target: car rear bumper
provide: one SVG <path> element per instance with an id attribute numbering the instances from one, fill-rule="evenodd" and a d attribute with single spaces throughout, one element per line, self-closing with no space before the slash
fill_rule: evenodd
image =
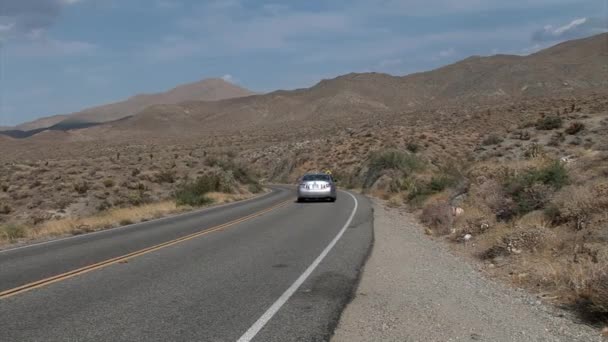
<path id="1" fill-rule="evenodd" d="M 331 189 L 323 189 L 315 190 L 303 189 L 299 189 L 298 192 L 298 198 L 335 198 L 336 196 L 335 192 L 332 192 Z"/>

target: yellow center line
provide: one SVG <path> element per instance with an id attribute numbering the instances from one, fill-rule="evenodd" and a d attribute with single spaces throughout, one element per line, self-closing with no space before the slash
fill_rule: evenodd
<path id="1" fill-rule="evenodd" d="M 6 298 L 35 289 L 39 288 L 96 270 L 146 254 L 202 236 L 221 230 L 260 216 L 266 213 L 283 206 L 293 201 L 287 200 L 274 206 L 232 221 L 172 240 L 149 247 L 124 255 L 116 257 L 80 268 L 57 275 L 23 285 L 18 287 L 0 292 L 0 299 Z"/>

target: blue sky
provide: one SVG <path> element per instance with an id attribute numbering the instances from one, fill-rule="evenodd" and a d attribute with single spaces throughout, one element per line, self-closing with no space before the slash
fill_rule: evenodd
<path id="1" fill-rule="evenodd" d="M 258 92 L 311 86 L 320 80 L 351 72 L 378 71 L 398 75 L 427 70 L 473 55 L 489 55 L 499 53 L 527 54 L 564 40 L 586 36 L 606 31 L 608 23 L 607 0 L 308 0 L 304 1 L 228 0 L 219 1 L 189 0 L 0 0 L 0 36 L 3 70 L 1 82 L 0 126 L 20 123 L 38 117 L 75 111 L 90 106 L 122 99 L 138 93 L 161 91 L 182 83 L 213 77 L 221 77 Z"/>

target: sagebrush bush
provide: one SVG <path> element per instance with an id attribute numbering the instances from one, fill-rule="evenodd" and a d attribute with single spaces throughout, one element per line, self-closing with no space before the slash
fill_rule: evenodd
<path id="1" fill-rule="evenodd" d="M 12 212 L 12 207 L 7 204 L 0 204 L 0 214 L 8 215 L 9 214 Z"/>
<path id="2" fill-rule="evenodd" d="M 495 134 L 490 134 L 482 141 L 482 145 L 493 145 L 500 144 L 503 140 L 502 138 Z"/>
<path id="3" fill-rule="evenodd" d="M 138 189 L 137 191 L 133 191 L 128 194 L 127 199 L 128 203 L 131 205 L 135 206 L 139 206 L 150 203 L 152 200 L 149 194 L 147 193 L 146 193 L 145 189 Z"/>
<path id="4" fill-rule="evenodd" d="M 74 184 L 73 187 L 76 192 L 80 194 L 84 194 L 88 192 L 89 188 L 89 186 L 88 182 L 84 181 L 82 181 Z"/>
<path id="5" fill-rule="evenodd" d="M 420 145 L 414 142 L 408 142 L 406 146 L 406 148 L 409 152 L 413 153 L 417 153 L 420 149 Z"/>
<path id="6" fill-rule="evenodd" d="M 337 170 L 332 173 L 332 177 L 339 186 L 348 189 L 352 189 L 357 187 L 361 185 L 356 175 L 352 172 Z"/>
<path id="7" fill-rule="evenodd" d="M 544 208 L 552 191 L 559 190 L 568 183 L 568 174 L 566 169 L 562 163 L 558 162 L 553 162 L 548 165 L 537 169 L 530 169 L 518 174 L 508 177 L 504 184 L 505 193 L 511 197 L 516 207 L 514 209 L 516 214 L 522 215 L 531 211 Z"/>
<path id="8" fill-rule="evenodd" d="M 103 185 L 107 188 L 109 188 L 114 187 L 115 183 L 114 180 L 110 179 L 106 179 L 103 181 Z"/>
<path id="9" fill-rule="evenodd" d="M 408 180 L 405 185 L 405 189 L 407 190 L 407 199 L 409 203 L 415 205 L 420 204 L 425 201 L 428 197 L 434 193 L 430 188 L 427 182 L 422 181 L 414 179 L 415 180 Z"/>
<path id="10" fill-rule="evenodd" d="M 570 135 L 574 135 L 578 133 L 584 129 L 585 127 L 585 125 L 583 123 L 579 122 L 573 122 L 565 129 L 565 133 L 569 134 Z"/>
<path id="11" fill-rule="evenodd" d="M 445 235 L 450 234 L 454 219 L 451 206 L 447 203 L 433 203 L 426 206 L 423 210 L 420 218 L 422 222 L 428 226 L 435 234 L 440 235 Z"/>
<path id="12" fill-rule="evenodd" d="M 535 125 L 536 129 L 541 130 L 550 130 L 557 129 L 561 127 L 563 123 L 563 121 L 560 117 L 556 116 L 546 116 L 546 117 L 539 119 Z"/>
<path id="13" fill-rule="evenodd" d="M 205 164 L 211 167 L 218 167 L 228 172 L 232 172 L 235 179 L 242 184 L 258 184 L 258 175 L 250 168 L 244 164 L 235 161 L 231 158 L 222 158 L 215 156 L 210 156 L 205 160 Z"/>
<path id="14" fill-rule="evenodd" d="M 171 170 L 164 170 L 157 173 L 154 180 L 157 183 L 174 183 L 176 179 L 175 178 L 176 176 L 175 171 Z"/>
<path id="15" fill-rule="evenodd" d="M 583 228 L 583 224 L 593 215 L 608 210 L 608 183 L 600 182 L 582 185 L 574 185 L 566 187 L 557 194 L 545 211 L 546 216 L 555 224 L 570 223 L 577 229 Z"/>
<path id="16" fill-rule="evenodd" d="M 11 224 L 4 226 L 0 227 L 0 237 L 11 242 L 18 239 L 27 237 L 26 236 L 26 231 L 24 227 Z"/>
<path id="17" fill-rule="evenodd" d="M 198 206 L 210 203 L 212 200 L 205 195 L 211 192 L 232 192 L 232 184 L 227 184 L 225 178 L 218 174 L 213 173 L 211 174 L 204 175 L 191 182 L 187 182 L 181 185 L 176 191 L 174 196 L 177 204 L 180 205 L 185 205 Z"/>
<path id="18" fill-rule="evenodd" d="M 562 222 L 562 215 L 560 209 L 557 205 L 553 204 L 549 204 L 551 205 L 546 206 L 543 212 L 546 219 L 553 224 L 556 225 Z"/>
<path id="19" fill-rule="evenodd" d="M 604 272 L 594 275 L 592 278 L 587 280 L 587 285 L 584 291 L 580 294 L 580 298 L 588 302 L 587 309 L 593 313 L 599 314 L 604 316 L 608 315 L 608 273 Z"/>
<path id="20" fill-rule="evenodd" d="M 448 175 L 441 175 L 437 176 L 433 176 L 430 181 L 428 185 L 429 189 L 434 192 L 440 192 L 456 184 L 456 179 Z"/>
<path id="21" fill-rule="evenodd" d="M 373 153 L 368 163 L 368 171 L 365 178 L 364 185 L 365 188 L 369 188 L 380 176 L 382 171 L 389 170 L 395 170 L 400 171 L 407 175 L 414 171 L 423 169 L 424 165 L 420 159 L 415 156 L 398 150 L 391 149 Z"/>
<path id="22" fill-rule="evenodd" d="M 538 144 L 534 143 L 527 147 L 524 152 L 524 157 L 527 158 L 535 158 L 540 156 L 544 154 L 544 150 L 542 146 Z"/>
<path id="23" fill-rule="evenodd" d="M 248 187 L 249 192 L 256 194 L 262 192 L 263 190 L 263 186 L 258 183 L 251 183 L 253 184 L 249 184 Z"/>

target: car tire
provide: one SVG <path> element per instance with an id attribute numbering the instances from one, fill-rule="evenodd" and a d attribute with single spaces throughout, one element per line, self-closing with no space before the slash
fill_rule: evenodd
<path id="1" fill-rule="evenodd" d="M 337 198 L 333 197 L 335 198 L 330 198 L 330 202 L 335 202 Z"/>
<path id="2" fill-rule="evenodd" d="M 304 201 L 304 200 L 305 199 L 301 198 L 298 197 L 296 201 L 296 202 L 301 203 Z"/>

